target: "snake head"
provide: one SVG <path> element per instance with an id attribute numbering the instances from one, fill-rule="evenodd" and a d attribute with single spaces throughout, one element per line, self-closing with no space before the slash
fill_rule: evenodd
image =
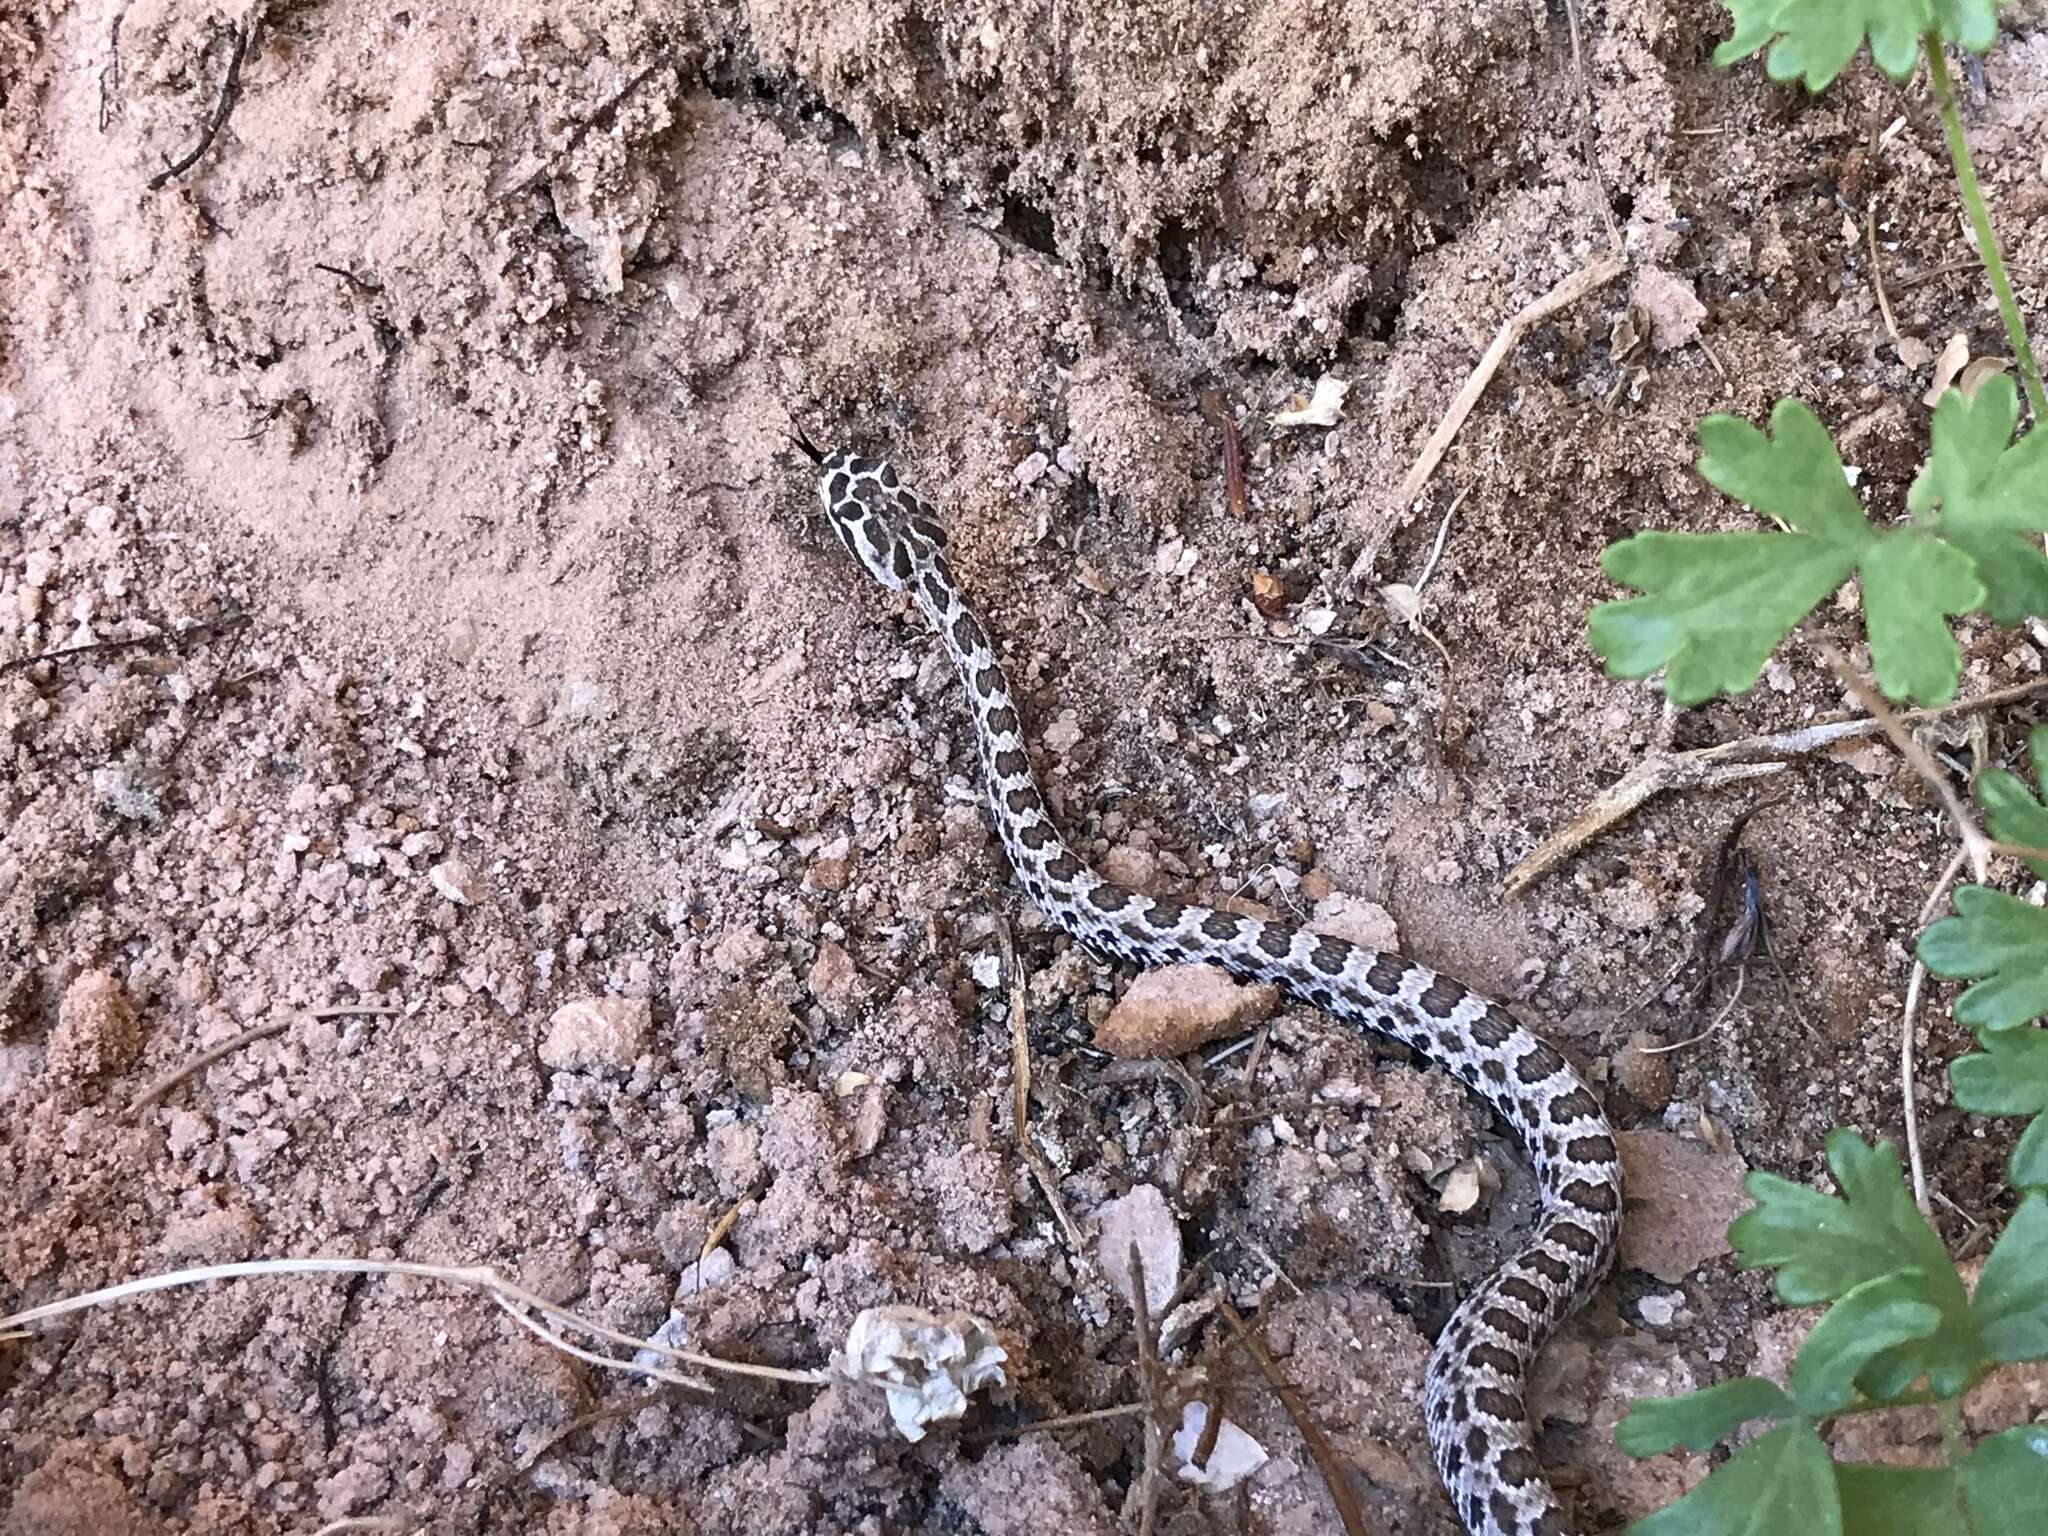
<path id="1" fill-rule="evenodd" d="M 907 589 L 919 572 L 932 566 L 946 537 L 924 503 L 901 482 L 895 468 L 886 461 L 856 457 L 846 450 L 836 450 L 819 458 L 818 483 L 821 502 L 838 536 L 869 574 L 893 591 Z"/>

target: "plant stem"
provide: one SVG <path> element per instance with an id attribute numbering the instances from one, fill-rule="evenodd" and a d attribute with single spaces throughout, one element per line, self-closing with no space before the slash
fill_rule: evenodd
<path id="1" fill-rule="evenodd" d="M 1945 1397 L 1940 1400 L 1939 1408 L 1941 1420 L 1945 1463 L 1952 1468 L 1959 1466 L 1966 1454 L 1962 1439 L 1959 1403 L 1959 1398 Z"/>
<path id="2" fill-rule="evenodd" d="M 1969 151 L 1939 35 L 1931 33 L 1922 41 L 1930 66 L 1930 78 L 1957 180 L 1985 270 L 1993 290 L 2037 426 L 2048 425 L 2048 396 L 2006 270 Z"/>
<path id="3" fill-rule="evenodd" d="M 1960 1466 L 1967 1453 L 1962 1438 L 1959 1396 L 1941 1399 L 1939 1408 L 1942 1428 L 1944 1463 L 1952 1471 Z M 1978 1525 L 1958 1479 L 1956 1487 L 1956 1505 L 1962 1528 L 1970 1536 L 1977 1536 Z"/>

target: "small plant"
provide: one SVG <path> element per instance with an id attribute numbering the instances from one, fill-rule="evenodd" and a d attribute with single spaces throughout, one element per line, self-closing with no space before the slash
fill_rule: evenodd
<path id="1" fill-rule="evenodd" d="M 1773 1269 L 1776 1295 L 1793 1306 L 1829 1305 L 1798 1351 L 1787 1387 L 1747 1376 L 1681 1397 L 1635 1402 L 1616 1435 L 1632 1456 L 1711 1448 L 1755 1423 L 1761 1427 L 1684 1498 L 1632 1526 L 1633 1536 L 2035 1536 L 2048 1526 L 2048 1424 L 1965 1442 L 1961 1397 L 2000 1365 L 2048 1359 L 2048 1033 L 2031 1025 L 2048 1010 L 2048 912 L 2001 891 L 1974 884 L 1954 892 L 1954 914 L 1924 931 L 1917 953 L 1931 973 L 1972 980 L 1954 1010 L 1982 1046 L 1950 1067 L 1955 1103 L 1985 1115 L 2032 1115 L 2007 1168 L 2020 1203 L 1971 1290 L 1909 1194 L 1891 1148 L 1838 1129 L 1825 1148 L 1839 1196 L 1759 1171 L 1746 1184 L 1756 1204 L 1729 1228 L 1740 1267 Z M 1910 521 L 1880 524 L 1867 516 L 1824 426 L 1804 404 L 1779 400 L 1767 433 L 1734 416 L 1701 422 L 1699 471 L 1711 485 L 1780 523 L 1777 531 L 1698 534 L 1643 532 L 1608 547 L 1602 568 L 1641 595 L 1595 607 L 1588 636 L 1612 675 L 1637 678 L 1664 669 L 1666 696 L 1684 706 L 1751 688 L 1776 645 L 1853 575 L 1859 582 L 1876 682 L 1890 697 L 1940 705 L 1954 696 L 1961 672 L 1949 616 L 1981 611 L 1999 625 L 2048 616 L 2048 402 L 1971 162 L 1942 49 L 1949 44 L 1983 53 L 1995 38 L 1997 0 L 1724 0 L 1736 30 L 1714 57 L 1724 67 L 1764 50 L 1769 77 L 1822 91 L 1867 43 L 1880 69 L 1904 82 L 1925 59 L 1961 195 L 2011 345 L 2018 384 L 2002 375 L 1938 401 L 1928 457 L 1905 498 Z M 1945 1464 L 1932 1468 L 1835 1463 L 1820 1431 L 1835 1418 L 1925 1403 L 1941 1414 Z M 2048 805 L 2012 773 L 1993 771 L 1976 784 L 1992 839 L 2048 881 Z M 2048 794 L 2048 726 L 2029 740 L 2037 784 Z M 2034 425 L 2021 433 L 2022 391 Z"/>
<path id="2" fill-rule="evenodd" d="M 2020 1191 L 2048 1191 L 2048 1033 L 2027 1026 L 2048 1011 L 2048 911 L 2004 892 L 1975 885 L 1960 888 L 1952 899 L 1956 914 L 1928 927 L 1916 948 L 1921 962 L 1936 975 L 1974 981 L 1955 1001 L 1955 1019 L 1973 1030 L 1984 1049 L 1962 1057 L 1949 1067 L 1953 1099 L 1959 1107 L 1991 1116 L 2034 1115 L 2018 1140 L 2008 1164 L 2009 1183 Z M 2008 845 L 2048 848 L 2048 807 L 2013 773 L 1993 769 L 1981 775 L 1976 789 L 1992 837 Z M 2036 782 L 2048 790 L 2048 726 L 2036 726 L 2028 740 Z M 2023 861 L 2037 878 L 2048 880 L 2048 857 L 2026 857 Z"/>
<path id="3" fill-rule="evenodd" d="M 1892 1149 L 1840 1129 L 1829 1138 L 1826 1158 L 1842 1195 L 1834 1197 L 1763 1171 L 1746 1181 L 1756 1205 L 1736 1220 L 1729 1234 L 1742 1268 L 1775 1268 L 1774 1290 L 1789 1305 L 1832 1304 L 1799 1348 L 1787 1388 L 1747 1375 L 1683 1397 L 1637 1401 L 1617 1428 L 1617 1443 L 1632 1456 L 1650 1456 L 1681 1446 L 1705 1451 L 1756 1420 L 1769 1425 L 1675 1504 L 1631 1526 L 1632 1536 L 1948 1536 L 2038 1536 L 2048 1504 L 2048 1426 L 2026 1426 L 1964 1445 L 1958 1404 L 1961 1396 L 1999 1364 L 2048 1359 L 2048 1194 L 2027 1195 L 1984 1265 L 1973 1295 L 1910 1197 Z M 1947 1465 L 1933 1468 L 1834 1463 L 1818 1430 L 1829 1420 L 1911 1403 L 1935 1403 L 1942 1416 Z"/>
<path id="4" fill-rule="evenodd" d="M 1749 689 L 1778 642 L 1853 574 L 1860 580 L 1874 670 L 1886 694 L 1934 705 L 1952 698 L 1961 668 L 1946 616 L 1980 610 L 2002 625 L 2048 614 L 2048 565 L 2037 539 L 2048 527 L 2048 401 L 1969 156 L 1942 51 L 1944 41 L 1983 51 L 1995 36 L 1995 0 L 1725 0 L 1737 32 L 1714 56 L 1724 66 L 1768 47 L 1767 73 L 1818 90 L 1833 80 L 1868 35 L 1878 65 L 1901 81 L 1926 57 L 1959 185 L 2036 425 L 2015 442 L 2020 395 L 2009 378 L 1992 378 L 1970 397 L 1952 388 L 1936 407 L 1930 454 L 1907 499 L 1911 522 L 1884 528 L 1868 519 L 1824 427 L 1804 404 L 1782 399 L 1773 410 L 1769 436 L 1739 418 L 1717 414 L 1701 422 L 1699 472 L 1713 486 L 1779 521 L 1786 531 L 1700 534 L 1644 532 L 1610 546 L 1601 560 L 1610 577 L 1646 595 L 1597 605 L 1589 617 L 1589 639 L 1613 676 L 1640 677 L 1665 668 L 1667 697 L 1684 706 Z"/>

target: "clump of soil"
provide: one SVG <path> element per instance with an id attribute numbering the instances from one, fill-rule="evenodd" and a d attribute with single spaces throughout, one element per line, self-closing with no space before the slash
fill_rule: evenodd
<path id="1" fill-rule="evenodd" d="M 1235 1494 L 1161 1479 L 1158 1529 L 1333 1530 L 1336 1510 L 1295 1425 L 1215 1317 L 1216 1291 L 1251 1313 L 1384 1530 L 1453 1533 L 1420 1428 L 1420 1365 L 1453 1297 L 1525 1231 L 1535 1192 L 1517 1151 L 1453 1082 L 1290 1006 L 1253 1052 L 1135 1072 L 1082 1047 L 1128 983 L 1029 910 L 987 832 L 959 688 L 922 623 L 858 573 L 823 526 L 792 432 L 890 455 L 946 517 L 956 568 L 1001 644 L 1056 812 L 1078 848 L 1151 889 L 1307 916 L 1335 896 L 1386 908 L 1414 954 L 1513 1001 L 1607 1085 L 1654 1229 L 1547 1357 L 1542 1448 L 1589 1530 L 1617 1529 L 1698 1478 L 1694 1462 L 1624 1463 L 1610 1432 L 1630 1393 L 1679 1391 L 1771 1353 L 1769 1303 L 1713 1241 L 1742 1164 L 1808 1173 L 1830 1125 L 1897 1129 L 1896 1030 L 1914 912 L 1948 852 L 1922 793 L 1882 747 L 1799 764 L 1776 787 L 1761 870 L 1786 980 L 1756 975 L 1730 1021 L 1680 1052 L 1727 996 L 1643 995 L 1695 941 L 1705 872 L 1743 791 L 1658 803 L 1515 903 L 1497 877 L 1648 749 L 1784 726 L 1840 700 L 1803 640 L 1754 695 L 1666 722 L 1655 688 L 1605 681 L 1580 639 L 1605 542 L 1640 526 L 1742 526 L 1689 472 L 1696 419 L 1797 393 L 1832 424 L 1882 506 L 1899 499 L 1926 440 L 1926 360 L 1952 332 L 1991 352 L 2000 333 L 1967 260 L 1929 104 L 1858 68 L 1819 101 L 1705 64 L 1726 14 L 1705 0 L 1583 5 L 1583 90 L 1562 16 L 1521 2 L 1189 7 L 1095 0 L 1032 17 L 986 2 L 860 15 L 817 3 L 258 7 L 229 114 L 190 170 L 150 187 L 215 118 L 234 41 L 219 14 L 156 0 L 33 0 L 0 24 L 0 1147 L 0 1311 L 183 1265 L 312 1252 L 486 1263 L 614 1328 L 766 1365 L 821 1366 L 864 1307 L 905 1302 L 984 1318 L 1010 1351 L 1010 1384 L 914 1446 L 867 1391 L 740 1380 L 657 1399 L 546 1347 L 472 1295 L 409 1281 L 260 1280 L 153 1296 L 0 1349 L 0 1531 L 266 1532 L 367 1515 L 446 1532 L 1112 1531 L 1143 1496 L 1142 1418 L 1021 1427 L 1140 1401 L 1131 1312 L 1085 1249 L 1098 1209 L 1152 1186 L 1180 1225 L 1187 1266 L 1159 1343 L 1176 1393 L 1206 1392 L 1270 1457 Z M 2022 279 L 2048 272 L 2048 37 L 2021 7 L 1969 106 L 1971 136 Z M 1607 249 L 1611 217 L 1632 271 L 1519 346 L 1414 508 L 1394 488 L 1500 321 Z M 1930 1175 L 1959 1210 L 1994 1216 L 2001 1145 L 1947 1108 L 1937 1022 L 1917 1085 Z M 1060 1214 L 1015 1139 L 1007 947 L 1024 970 L 1034 1132 Z M 2031 640 L 1965 624 L 1969 691 L 2039 673 Z M 1220 389 L 1244 428 L 1249 512 L 1233 516 L 1199 389 Z M 1416 580 L 1454 503 L 1426 614 L 1451 664 L 1387 615 L 1378 587 Z M 1264 424 L 1326 371 L 1353 384 L 1335 428 Z M 1479 1156 L 1500 1186 L 1463 1215 L 1438 1210 L 1447 1177 Z M 1609 337 L 1633 298 L 1654 324 L 1648 351 L 1617 361 Z M 227 1042 L 235 1048 L 133 1109 L 152 1083 Z"/>

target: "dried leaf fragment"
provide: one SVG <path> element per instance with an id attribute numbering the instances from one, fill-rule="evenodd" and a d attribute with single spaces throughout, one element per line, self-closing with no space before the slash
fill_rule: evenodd
<path id="1" fill-rule="evenodd" d="M 1348 382 L 1327 374 L 1319 377 L 1310 400 L 1303 402 L 1296 396 L 1289 409 L 1276 413 L 1269 418 L 1274 427 L 1314 426 L 1329 427 L 1336 425 L 1341 416 L 1343 404 L 1351 386 Z"/>
<path id="2" fill-rule="evenodd" d="M 1005 1381 L 1002 1365 L 1008 1356 L 986 1322 L 962 1312 L 941 1316 L 918 1307 L 898 1305 L 867 1309 L 858 1315 L 833 1366 L 849 1380 L 883 1388 L 893 1422 L 908 1441 L 921 1441 L 929 1423 L 963 1416 L 970 1396 L 983 1385 Z"/>

